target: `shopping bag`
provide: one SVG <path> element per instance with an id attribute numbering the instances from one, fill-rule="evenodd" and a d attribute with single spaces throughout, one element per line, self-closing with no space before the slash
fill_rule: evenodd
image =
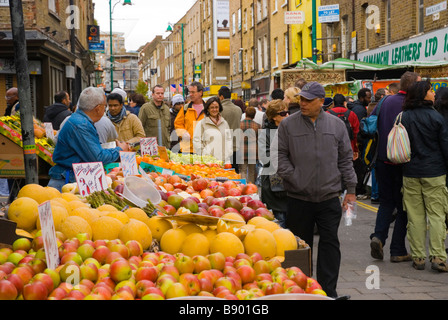
<path id="1" fill-rule="evenodd" d="M 387 157 L 392 163 L 399 164 L 405 163 L 411 161 L 411 148 L 408 134 L 406 129 L 401 122 L 402 112 L 397 115 L 397 116 L 394 122 L 394 126 L 389 133 L 387 143 Z"/>

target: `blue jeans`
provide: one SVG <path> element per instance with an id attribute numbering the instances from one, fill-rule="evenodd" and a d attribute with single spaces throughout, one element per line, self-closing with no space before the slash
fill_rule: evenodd
<path id="1" fill-rule="evenodd" d="M 47 186 L 56 188 L 58 190 L 61 192 L 62 192 L 62 188 L 66 183 L 65 179 L 57 179 L 51 178 Z"/>
<path id="2" fill-rule="evenodd" d="M 390 256 L 402 256 L 407 255 L 407 250 L 405 246 L 405 241 L 407 230 L 407 213 L 403 210 L 402 195 L 401 190 L 403 181 L 402 172 L 402 165 L 396 165 L 390 164 L 377 160 L 375 169 L 379 193 L 379 207 L 377 215 L 375 228 L 369 239 L 376 237 L 385 245 L 390 225 L 393 221 L 393 214 L 396 208 L 397 212 L 390 246 Z"/>
<path id="3" fill-rule="evenodd" d="M 371 171 L 371 178 L 372 176 L 371 183 L 372 183 L 371 188 L 371 199 L 378 199 L 379 196 L 378 191 L 378 183 L 376 177 L 376 171 L 374 167 L 373 167 Z"/>

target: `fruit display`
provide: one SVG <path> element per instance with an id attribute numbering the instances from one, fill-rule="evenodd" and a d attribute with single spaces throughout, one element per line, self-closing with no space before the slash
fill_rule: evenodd
<path id="1" fill-rule="evenodd" d="M 17 223 L 17 234 L 22 235 L 9 248 L 0 248 L 0 299 L 99 300 L 160 300 L 191 296 L 205 296 L 234 300 L 250 300 L 273 294 L 298 293 L 308 293 L 326 295 L 317 281 L 306 275 L 298 266 L 282 267 L 286 251 L 309 248 L 307 244 L 290 231 L 279 226 L 272 213 L 258 197 L 258 187 L 254 184 L 231 180 L 222 181 L 193 174 L 188 181 L 179 176 L 152 172 L 146 174 L 160 194 L 161 202 L 152 204 L 149 199 L 145 208 L 138 207 L 123 197 L 124 179 L 121 169 L 117 167 L 107 173 L 109 189 L 92 193 L 85 198 L 77 194 L 77 184 L 66 184 L 61 192 L 51 187 L 44 187 L 37 184 L 28 184 L 21 188 L 16 198 L 10 205 L 7 212 L 7 218 Z M 38 206 L 46 201 L 50 202 L 58 250 L 59 264 L 55 270 L 47 268 L 44 244 L 38 210 Z"/>
<path id="2" fill-rule="evenodd" d="M 55 144 L 51 139 L 46 137 L 46 132 L 42 122 L 34 118 L 33 119 L 33 124 L 37 155 L 44 160 L 50 164 L 53 165 L 52 157 L 55 145 Z M 16 113 L 15 115 L 11 116 L 4 116 L 0 117 L 0 134 L 2 134 L 21 147 L 22 147 L 22 137 L 21 130 L 20 113 Z M 56 134 L 56 130 L 54 133 Z"/>

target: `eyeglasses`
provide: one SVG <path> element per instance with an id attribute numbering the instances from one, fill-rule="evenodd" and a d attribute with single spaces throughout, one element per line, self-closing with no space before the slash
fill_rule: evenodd
<path id="1" fill-rule="evenodd" d="M 277 112 L 277 115 L 279 115 L 283 117 L 288 116 L 286 115 L 290 114 L 290 111 L 288 110 L 285 111 Z"/>

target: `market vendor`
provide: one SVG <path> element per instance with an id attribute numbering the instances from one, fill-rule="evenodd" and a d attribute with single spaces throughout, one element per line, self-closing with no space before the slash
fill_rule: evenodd
<path id="1" fill-rule="evenodd" d="M 106 105 L 106 97 L 102 88 L 88 87 L 82 91 L 78 101 L 78 107 L 75 113 L 70 116 L 58 134 L 58 140 L 53 155 L 53 161 L 57 164 L 49 170 L 50 180 L 48 186 L 61 190 L 63 185 L 67 183 L 76 181 L 73 171 L 72 163 L 95 162 L 103 162 L 104 165 L 117 161 L 119 158 L 119 151 L 129 151 L 129 147 L 127 143 L 116 140 L 117 147 L 110 149 L 102 149 L 98 134 L 94 124 L 102 118 L 104 114 Z"/>

